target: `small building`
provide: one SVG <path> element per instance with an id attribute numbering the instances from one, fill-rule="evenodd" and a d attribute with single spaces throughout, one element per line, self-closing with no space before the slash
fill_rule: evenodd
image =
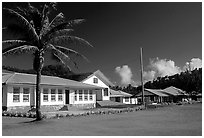
<path id="1" fill-rule="evenodd" d="M 170 102 L 180 102 L 185 100 L 188 96 L 188 94 L 186 94 L 186 92 L 178 88 L 171 86 L 162 90 L 163 92 L 164 93 L 169 95 Z"/>
<path id="2" fill-rule="evenodd" d="M 83 83 L 67 79 L 59 78 L 60 77 L 46 76 L 42 75 L 41 80 L 41 106 L 58 106 L 59 108 L 65 106 L 63 105 L 68 105 L 88 107 L 95 107 L 96 105 L 96 95 L 97 91 L 99 91 L 103 89 L 103 87 L 96 86 Z M 32 74 L 16 73 L 7 73 L 9 74 L 4 74 L 2 77 L 2 105 L 3 109 L 10 109 L 20 107 L 18 108 L 29 107 L 35 107 L 36 99 L 36 93 L 35 89 L 36 85 L 36 75 Z"/>
<path id="3" fill-rule="evenodd" d="M 118 90 L 118 91 L 111 89 L 110 90 L 110 100 L 116 102 L 128 104 L 132 104 L 131 97 L 132 95 L 128 93 Z"/>
<path id="4" fill-rule="evenodd" d="M 195 96 L 197 97 L 196 101 L 198 101 L 202 102 L 202 93 L 200 93 Z"/>
<path id="5" fill-rule="evenodd" d="M 162 90 L 158 89 L 144 89 L 144 93 L 145 101 L 146 104 L 157 103 L 165 102 L 168 101 L 168 98 L 170 96 L 164 93 L 163 92 Z M 141 103 L 142 99 L 141 101 L 142 96 L 142 92 L 141 92 L 137 94 L 133 97 L 138 97 L 138 103 Z"/>

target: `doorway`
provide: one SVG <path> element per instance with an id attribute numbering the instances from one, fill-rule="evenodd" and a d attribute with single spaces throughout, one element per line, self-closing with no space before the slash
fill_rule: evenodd
<path id="1" fill-rule="evenodd" d="M 69 90 L 65 90 L 65 104 L 69 104 Z"/>

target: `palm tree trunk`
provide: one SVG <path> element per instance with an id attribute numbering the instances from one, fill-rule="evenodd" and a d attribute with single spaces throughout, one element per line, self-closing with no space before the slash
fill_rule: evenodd
<path id="1" fill-rule="evenodd" d="M 42 120 L 42 116 L 40 108 L 41 104 L 40 101 L 41 103 L 41 92 L 40 88 L 41 78 L 41 70 L 38 70 L 37 72 L 36 87 L 36 119 L 37 121 Z"/>
<path id="2" fill-rule="evenodd" d="M 38 51 L 40 52 L 36 53 L 35 67 L 37 75 L 36 82 L 36 120 L 38 121 L 42 120 L 42 116 L 40 108 L 41 108 L 41 90 L 40 86 L 41 82 L 41 73 L 44 63 L 44 56 L 43 58 L 44 52 L 42 51 Z"/>

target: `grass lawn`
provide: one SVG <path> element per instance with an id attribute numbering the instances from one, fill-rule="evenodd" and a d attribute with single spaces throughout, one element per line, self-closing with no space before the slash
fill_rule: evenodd
<path id="1" fill-rule="evenodd" d="M 24 135 L 37 136 L 43 136 L 47 135 L 57 136 L 55 135 L 62 136 L 70 135 L 79 136 L 86 136 L 90 135 L 99 136 L 136 136 L 198 136 L 202 136 L 202 104 L 190 104 L 192 105 L 187 105 L 163 107 L 155 109 L 142 110 L 142 111 L 117 114 L 105 115 L 94 115 L 79 117 L 71 118 L 49 119 L 44 120 L 40 122 L 29 122 L 33 119 L 3 117 L 2 122 L 2 136 L 9 136 L 13 135 L 18 136 Z"/>

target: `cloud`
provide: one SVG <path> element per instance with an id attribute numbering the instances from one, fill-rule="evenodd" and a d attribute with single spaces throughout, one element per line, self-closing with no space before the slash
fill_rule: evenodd
<path id="1" fill-rule="evenodd" d="M 154 79 L 155 77 L 156 72 L 152 70 L 150 71 L 146 71 L 148 72 L 144 71 L 143 76 L 144 77 L 144 81 L 149 81 Z"/>
<path id="2" fill-rule="evenodd" d="M 192 58 L 190 62 L 186 62 L 186 64 L 183 68 L 184 72 L 185 70 L 190 68 L 190 70 L 193 70 L 197 68 L 198 70 L 198 68 L 202 68 L 202 60 L 198 58 Z"/>
<path id="3" fill-rule="evenodd" d="M 170 76 L 181 72 L 181 71 L 180 67 L 176 66 L 174 61 L 165 59 L 161 59 L 158 58 L 154 59 L 150 59 L 150 66 L 149 64 L 150 71 L 144 71 L 144 72 L 143 76 L 145 81 L 149 81 L 154 79 L 158 77 Z"/>
<path id="4" fill-rule="evenodd" d="M 132 83 L 133 82 L 132 77 L 133 75 L 130 67 L 127 66 L 129 65 L 124 65 L 121 67 L 117 67 L 115 68 L 115 72 L 120 75 L 121 79 L 121 84 L 123 85 L 127 85 Z"/>

